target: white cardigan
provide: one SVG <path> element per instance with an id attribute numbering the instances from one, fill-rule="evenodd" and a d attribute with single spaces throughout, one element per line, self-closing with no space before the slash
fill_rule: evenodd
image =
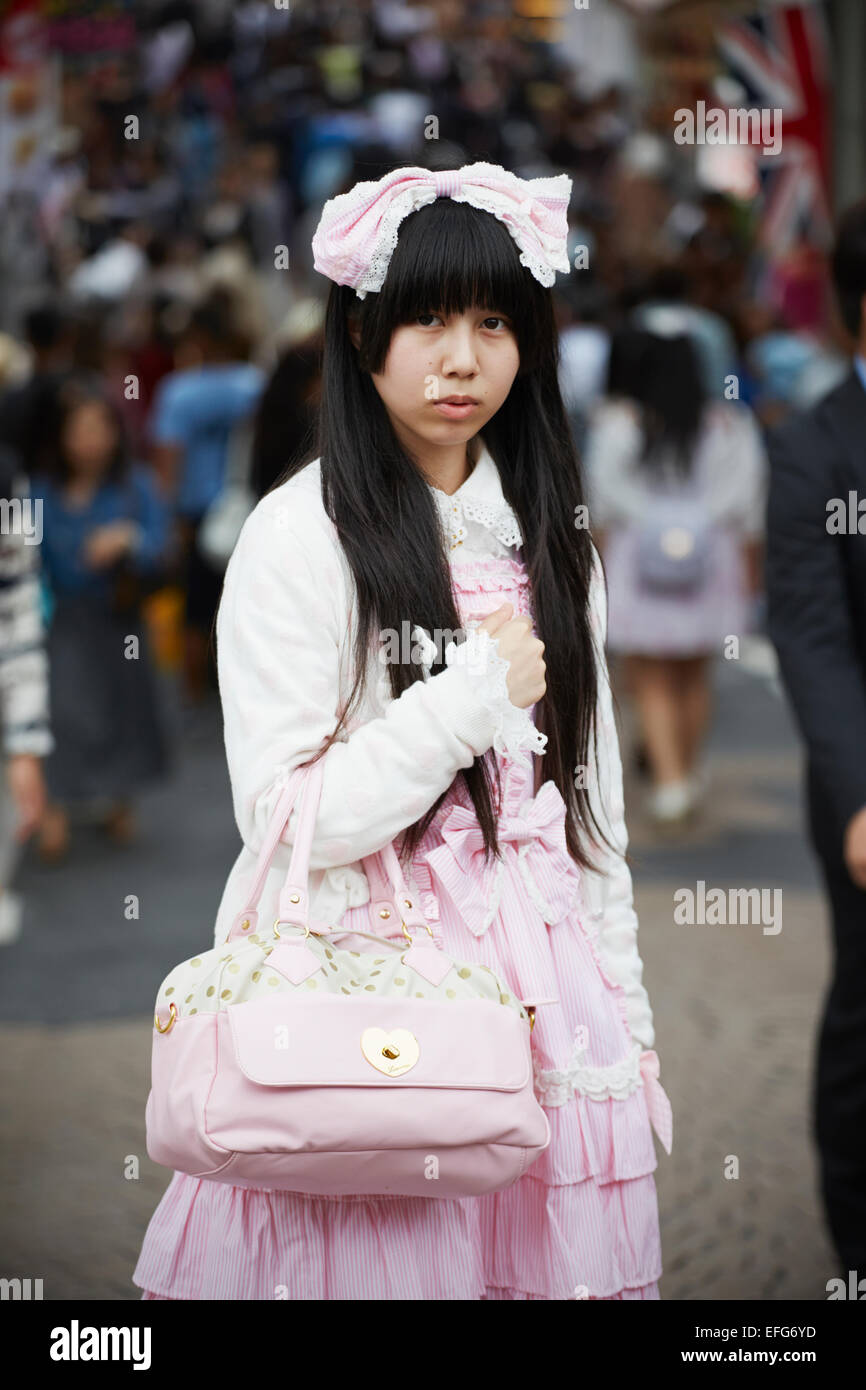
<path id="1" fill-rule="evenodd" d="M 323 507 L 318 459 L 262 498 L 246 520 L 227 568 L 217 620 L 217 663 L 234 812 L 243 847 L 229 875 L 217 914 L 215 943 L 221 945 L 246 898 L 266 828 L 288 774 L 316 754 L 334 728 L 352 685 L 355 602 L 351 573 L 334 527 Z M 358 860 L 379 850 L 427 811 L 463 768 L 490 748 L 540 748 L 543 743 L 528 714 L 509 703 L 495 643 L 479 632 L 480 647 L 471 640 L 445 654 L 449 668 L 391 698 L 383 667 L 368 672 L 363 699 L 348 734 L 325 754 L 322 793 L 311 857 L 311 913 L 316 918 L 336 924 L 346 909 L 369 902 L 368 883 Z M 596 943 L 609 975 L 625 987 L 628 1020 L 635 1039 L 648 1049 L 654 1045 L 652 1013 L 642 978 L 630 873 L 623 856 L 590 847 L 601 872 L 583 874 Z M 512 553 L 522 540 L 516 518 L 504 498 L 496 465 L 483 445 L 472 473 L 452 497 L 433 489 L 451 546 L 479 556 Z M 614 842 L 626 850 L 621 764 L 603 645 L 606 622 L 606 592 L 598 554 L 590 597 L 599 656 L 598 786 L 591 767 L 588 780 L 593 806 Z M 260 902 L 261 921 L 274 920 L 297 822 L 294 814 L 275 853 Z"/>

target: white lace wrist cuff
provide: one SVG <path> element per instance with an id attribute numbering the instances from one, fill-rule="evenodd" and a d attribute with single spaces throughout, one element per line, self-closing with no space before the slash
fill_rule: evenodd
<path id="1" fill-rule="evenodd" d="M 445 666 L 461 668 L 473 681 L 475 690 L 493 719 L 495 726 L 493 746 L 496 751 L 516 758 L 527 752 L 544 754 L 548 737 L 536 729 L 527 710 L 515 706 L 510 701 L 506 679 L 509 662 L 498 655 L 498 640 L 481 628 L 469 630 L 465 641 L 458 646 L 453 640 L 444 651 Z"/>

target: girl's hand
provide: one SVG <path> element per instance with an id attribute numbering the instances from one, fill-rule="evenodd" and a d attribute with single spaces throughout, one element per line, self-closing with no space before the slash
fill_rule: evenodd
<path id="1" fill-rule="evenodd" d="M 498 641 L 498 655 L 509 662 L 506 680 L 510 702 L 518 708 L 529 708 L 544 696 L 546 689 L 546 667 L 543 658 L 544 644 L 533 635 L 531 619 L 521 616 L 513 619 L 513 606 L 506 602 L 479 625 Z"/>
<path id="2" fill-rule="evenodd" d="M 110 566 L 120 559 L 130 548 L 137 530 L 136 522 L 121 520 L 93 528 L 86 537 L 82 547 L 82 554 L 85 565 L 91 569 L 100 569 Z"/>

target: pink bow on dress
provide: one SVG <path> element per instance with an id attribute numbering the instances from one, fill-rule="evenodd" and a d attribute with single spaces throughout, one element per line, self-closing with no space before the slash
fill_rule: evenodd
<path id="1" fill-rule="evenodd" d="M 326 202 L 312 242 L 315 269 L 337 283 L 354 287 L 359 298 L 381 289 L 398 236 L 399 226 L 405 217 L 439 197 L 448 197 L 491 213 L 506 226 L 520 249 L 520 260 L 543 285 L 553 285 L 556 271 L 570 271 L 567 249 L 568 221 L 566 217 L 572 181 L 566 174 L 524 180 L 499 166 L 480 162 L 456 170 L 434 171 L 412 166 L 391 171 L 378 181 L 365 181 Z"/>
<path id="2" fill-rule="evenodd" d="M 670 1155 L 672 1146 L 672 1110 L 669 1099 L 659 1080 L 660 1065 L 657 1053 L 653 1050 L 643 1050 L 640 1055 L 639 1064 L 651 1122 L 666 1152 Z"/>
<path id="3" fill-rule="evenodd" d="M 579 871 L 567 851 L 565 832 L 565 804 L 554 782 L 547 781 L 534 798 L 525 802 L 519 815 L 503 815 L 497 829 L 500 845 L 514 853 L 529 893 L 547 923 L 556 923 L 572 909 L 579 886 Z M 483 837 L 473 809 L 455 803 L 441 829 L 444 843 L 425 855 L 428 864 L 453 901 L 470 931 L 479 938 L 487 931 L 498 909 L 500 876 L 504 869 L 504 861 L 485 860 Z"/>

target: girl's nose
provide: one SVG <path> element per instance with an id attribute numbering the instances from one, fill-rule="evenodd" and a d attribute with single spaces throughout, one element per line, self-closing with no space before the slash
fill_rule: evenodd
<path id="1" fill-rule="evenodd" d="M 448 333 L 443 349 L 443 358 L 442 367 L 444 376 L 453 375 L 464 377 L 476 375 L 478 369 L 474 338 L 471 329 L 465 325 L 455 325 Z"/>

